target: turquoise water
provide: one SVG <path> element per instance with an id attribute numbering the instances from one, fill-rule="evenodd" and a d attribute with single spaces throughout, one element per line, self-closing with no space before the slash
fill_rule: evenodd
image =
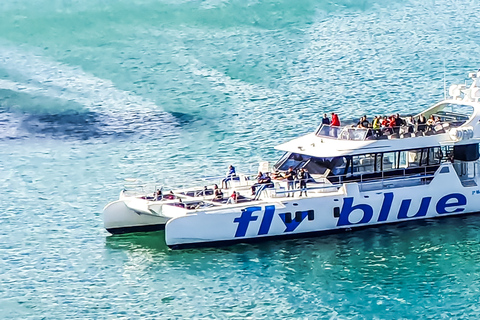
<path id="1" fill-rule="evenodd" d="M 171 251 L 164 245 L 163 232 L 111 236 L 103 229 L 101 215 L 103 205 L 117 198 L 126 177 L 139 179 L 178 187 L 189 177 L 224 173 L 230 163 L 240 171 L 254 171 L 259 160 L 273 161 L 281 155 L 272 146 L 315 129 L 323 112 L 338 111 L 342 120 L 367 114 L 416 113 L 444 97 L 444 83 L 463 83 L 465 74 L 480 67 L 480 3 L 472 1 L 340 1 L 213 1 L 13 0 L 0 3 L 0 278 L 0 313 L 4 319 L 102 319 L 231 318 L 244 319 L 307 318 L 311 319 L 472 318 L 480 317 L 480 216 L 444 219 L 417 224 L 399 225 L 308 239 L 269 242 L 224 248 Z"/>

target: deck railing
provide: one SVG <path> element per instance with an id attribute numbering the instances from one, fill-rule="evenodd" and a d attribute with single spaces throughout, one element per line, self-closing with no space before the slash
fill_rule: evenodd
<path id="1" fill-rule="evenodd" d="M 393 139 L 410 138 L 410 137 L 434 135 L 444 133 L 452 128 L 460 126 L 461 122 L 456 121 L 454 122 L 443 122 L 431 125 L 422 124 L 395 126 L 397 127 L 386 127 L 378 129 L 368 128 L 358 128 L 351 125 L 349 126 L 340 127 L 322 124 L 318 128 L 315 134 L 320 137 L 325 137 L 342 140 L 350 140 L 357 141 L 370 140 Z"/>
<path id="2" fill-rule="evenodd" d="M 320 190 L 324 191 L 333 192 L 337 191 L 344 183 L 354 182 L 359 183 L 359 187 L 360 191 L 391 188 L 397 186 L 399 187 L 407 185 L 421 185 L 430 183 L 434 176 L 435 171 L 439 168 L 439 165 L 433 165 L 431 166 L 427 166 L 411 168 L 403 168 L 373 173 L 361 173 L 357 175 L 338 175 L 330 178 L 335 178 L 335 183 L 322 185 L 316 184 L 311 184 L 306 188 L 297 188 L 298 184 L 296 180 L 294 184 L 295 188 L 291 190 L 287 190 L 275 188 L 275 195 L 287 195 L 303 191 L 316 191 Z M 261 191 L 268 192 L 269 188 L 266 188 Z"/>

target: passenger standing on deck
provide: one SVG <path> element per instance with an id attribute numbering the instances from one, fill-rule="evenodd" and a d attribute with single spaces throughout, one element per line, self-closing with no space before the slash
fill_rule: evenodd
<path id="1" fill-rule="evenodd" d="M 420 114 L 420 115 L 417 122 L 418 126 L 418 131 L 422 131 L 421 132 L 425 131 L 426 127 L 426 119 L 423 114 Z"/>
<path id="2" fill-rule="evenodd" d="M 297 178 L 299 179 L 300 183 L 300 196 L 302 196 L 302 192 L 304 191 L 305 192 L 305 196 L 307 196 L 307 192 L 306 187 L 308 176 L 307 171 L 303 168 L 301 168 L 298 174 Z"/>
<path id="3" fill-rule="evenodd" d="M 410 116 L 406 118 L 406 125 L 408 129 L 409 134 L 410 133 L 414 133 L 415 129 L 414 131 L 415 125 L 415 121 L 412 115 L 410 115 Z"/>
<path id="4" fill-rule="evenodd" d="M 286 173 L 285 177 L 287 180 L 287 190 L 292 190 L 294 189 L 294 185 L 296 174 L 292 167 L 289 167 L 288 171 Z M 290 192 L 288 192 L 286 197 L 290 197 Z M 292 193 L 292 196 L 294 196 L 294 193 Z"/>
<path id="5" fill-rule="evenodd" d="M 332 118 L 331 125 L 334 126 L 338 126 L 336 127 L 340 126 L 340 121 L 338 115 L 332 112 Z"/>
<path id="6" fill-rule="evenodd" d="M 155 194 L 155 200 L 158 201 L 162 200 L 163 196 L 162 195 L 162 191 L 159 189 L 157 189 L 157 192 Z"/>
<path id="7" fill-rule="evenodd" d="M 340 125 L 340 121 L 337 114 L 336 114 L 332 112 L 331 129 L 331 136 L 336 137 L 338 136 L 338 132 Z"/>
<path id="8" fill-rule="evenodd" d="M 234 167 L 232 166 L 234 165 L 230 165 L 226 176 L 227 177 L 222 180 L 222 188 L 228 188 L 228 181 L 229 181 L 233 180 L 236 176 L 236 172 Z"/>
<path id="9" fill-rule="evenodd" d="M 322 119 L 322 124 L 325 125 L 330 125 L 330 120 L 327 115 L 326 113 L 325 113 Z"/>
<path id="10" fill-rule="evenodd" d="M 381 134 L 380 127 L 381 129 L 381 120 L 380 116 L 375 116 L 373 121 L 372 123 L 372 127 L 375 136 L 380 136 Z"/>

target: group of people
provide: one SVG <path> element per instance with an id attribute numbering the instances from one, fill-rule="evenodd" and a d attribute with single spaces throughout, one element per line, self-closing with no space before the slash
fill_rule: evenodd
<path id="1" fill-rule="evenodd" d="M 433 130 L 436 126 L 442 122 L 440 117 L 432 115 L 427 119 L 421 113 L 416 119 L 411 115 L 403 119 L 398 113 L 388 117 L 386 116 L 375 116 L 370 122 L 366 115 L 362 116 L 357 123 L 353 127 L 361 129 L 372 129 L 372 131 L 375 136 L 379 136 L 385 134 L 389 134 L 400 133 L 400 128 L 406 128 L 406 132 L 413 133 L 418 131 L 423 132 Z M 337 114 L 332 113 L 332 120 L 329 119 L 326 113 L 325 113 L 322 119 L 322 124 L 332 126 L 340 126 L 340 122 Z"/>
<path id="2" fill-rule="evenodd" d="M 335 127 L 339 127 L 340 125 L 340 121 L 338 115 L 332 112 L 331 115 L 331 120 L 329 119 L 327 114 L 325 113 L 322 119 L 322 124 L 327 125 L 329 125 Z"/>
<path id="3" fill-rule="evenodd" d="M 289 167 L 288 171 L 281 173 L 277 170 L 271 174 L 267 172 L 266 173 L 258 172 L 256 179 L 256 183 L 251 186 L 251 193 L 253 197 L 256 193 L 259 187 L 264 186 L 264 188 L 270 188 L 274 186 L 272 179 L 284 180 L 283 179 L 287 181 L 287 190 L 289 191 L 298 188 L 300 189 L 300 197 L 304 192 L 307 197 L 307 192 L 306 188 L 309 177 L 307 170 L 303 167 L 296 172 L 293 167 Z M 222 181 L 222 188 L 228 188 L 228 182 L 232 180 L 236 176 L 235 169 L 231 164 L 226 176 Z M 224 200 L 224 194 L 216 183 L 214 186 L 214 201 L 220 201 Z M 237 203 L 239 195 L 234 189 L 228 198 L 226 203 Z M 293 196 L 293 192 L 288 192 L 287 197 Z"/>
<path id="4" fill-rule="evenodd" d="M 365 116 L 362 117 L 357 125 L 358 128 L 372 128 L 377 134 L 386 133 L 388 134 L 399 133 L 402 127 L 406 128 L 406 132 L 413 133 L 418 131 L 423 132 L 433 129 L 436 125 L 441 123 L 441 119 L 437 116 L 431 115 L 427 120 L 423 114 L 420 114 L 417 119 L 410 115 L 405 118 L 401 118 L 398 113 L 389 117 L 385 116 L 375 116 L 371 124 L 370 124 Z"/>
<path id="5" fill-rule="evenodd" d="M 271 174 L 259 172 L 256 177 L 257 181 L 254 185 L 251 186 L 252 195 L 256 195 L 257 190 L 260 186 L 264 186 L 266 189 L 274 186 L 272 179 L 285 180 L 287 181 L 287 190 L 289 191 L 298 188 L 300 189 L 300 197 L 304 192 L 307 197 L 306 185 L 309 178 L 308 172 L 305 168 L 301 168 L 298 172 L 293 169 L 291 166 L 286 172 L 281 173 L 277 170 Z M 222 181 L 222 188 L 228 188 L 228 182 L 236 178 L 235 168 L 230 164 L 226 177 Z M 171 190 L 168 194 L 163 194 L 161 189 L 157 189 L 154 195 L 154 200 L 158 201 L 166 199 L 173 199 L 177 198 Z M 213 188 L 213 201 L 224 201 L 224 194 L 216 183 Z M 240 195 L 237 191 L 233 190 L 227 200 L 226 204 L 237 203 Z M 293 196 L 293 192 L 288 192 L 287 197 Z M 178 198 L 181 204 L 181 198 Z"/>
<path id="6" fill-rule="evenodd" d="M 297 187 L 297 183 L 300 190 L 300 196 L 301 198 L 303 191 L 305 194 L 305 196 L 307 196 L 307 192 L 306 188 L 307 182 L 309 178 L 307 170 L 304 168 L 300 168 L 297 173 L 293 168 L 294 167 L 289 167 L 289 168 L 285 174 L 285 178 L 287 181 L 287 190 L 293 190 Z M 294 194 L 289 192 L 288 194 L 287 192 L 287 197 L 294 196 Z"/>

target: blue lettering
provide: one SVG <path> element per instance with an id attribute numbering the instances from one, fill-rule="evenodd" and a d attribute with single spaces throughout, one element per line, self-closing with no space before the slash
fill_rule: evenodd
<path id="1" fill-rule="evenodd" d="M 275 210 L 275 206 L 271 205 L 265 207 L 265 210 L 258 234 L 259 235 L 268 234 L 274 214 Z"/>
<path id="2" fill-rule="evenodd" d="M 263 208 L 259 207 L 247 207 L 249 208 L 242 209 L 242 213 L 240 217 L 235 218 L 233 221 L 238 223 L 238 226 L 235 235 L 235 237 L 243 237 L 247 234 L 246 233 L 248 226 L 251 221 L 256 221 L 258 218 L 258 216 L 252 216 L 252 212 L 259 211 Z"/>
<path id="3" fill-rule="evenodd" d="M 391 193 L 386 193 L 384 194 L 384 198 L 380 212 L 378 220 L 378 222 L 382 221 L 386 221 L 388 218 L 388 217 L 391 207 L 393 200 L 393 193 L 389 192 Z"/>
<path id="4" fill-rule="evenodd" d="M 359 204 L 352 207 L 354 197 L 348 197 L 343 199 L 344 201 L 338 222 L 337 221 L 337 226 L 343 226 L 353 224 L 349 221 L 349 217 L 352 212 L 356 210 L 363 210 L 363 215 L 362 219 L 355 224 L 367 223 L 370 221 L 373 215 L 373 211 L 372 207 L 366 204 Z"/>
<path id="5" fill-rule="evenodd" d="M 412 201 L 411 199 L 407 199 L 403 200 L 402 201 L 398 214 L 397 218 L 400 219 L 412 218 L 417 217 L 425 216 L 427 213 L 428 209 L 431 199 L 431 197 L 425 197 L 424 199 L 423 197 L 418 212 L 414 215 L 410 217 L 407 215 L 410 205 Z"/>
<path id="6" fill-rule="evenodd" d="M 308 215 L 308 211 L 300 211 L 296 212 L 296 215 L 299 214 L 301 215 L 301 220 L 299 221 L 295 218 L 289 223 L 286 222 L 286 214 L 284 213 L 280 213 L 279 215 L 286 227 L 285 231 L 283 232 L 291 232 L 295 230 L 298 226 Z"/>
<path id="7" fill-rule="evenodd" d="M 437 203 L 436 208 L 437 213 L 440 214 L 450 213 L 461 212 L 465 210 L 465 208 L 457 208 L 452 211 L 447 211 L 447 208 L 451 207 L 462 206 L 466 205 L 467 201 L 466 197 L 462 194 L 457 193 L 453 193 L 445 196 L 440 199 Z M 452 199 L 455 199 L 456 201 L 448 203 L 447 202 Z"/>

